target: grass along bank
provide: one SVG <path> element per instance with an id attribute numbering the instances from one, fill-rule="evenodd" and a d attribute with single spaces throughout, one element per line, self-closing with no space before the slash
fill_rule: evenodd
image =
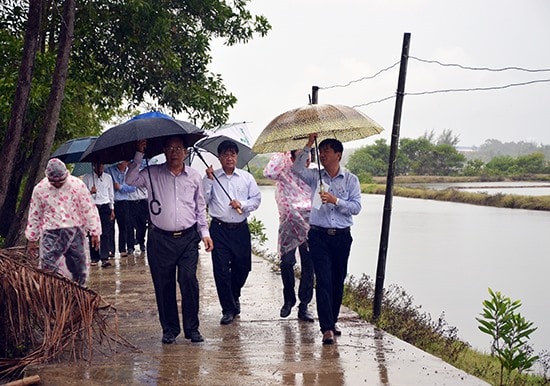
<path id="1" fill-rule="evenodd" d="M 550 176 L 546 175 L 536 175 L 532 176 L 522 176 L 516 179 L 497 177 L 490 178 L 486 177 L 450 177 L 428 176 L 399 176 L 394 179 L 393 195 L 401 197 L 436 200 L 469 204 L 475 205 L 497 207 L 515 209 L 522 209 L 546 211 L 550 211 L 550 196 L 529 196 L 506 194 L 499 193 L 495 194 L 468 192 L 455 189 L 451 189 L 437 190 L 425 188 L 415 188 L 403 186 L 407 184 L 418 183 L 455 183 L 478 182 L 508 182 L 513 181 L 546 182 L 550 182 Z M 384 195 L 386 190 L 385 177 L 373 177 L 373 183 L 365 183 L 361 184 L 362 193 Z M 273 181 L 266 179 L 258 179 L 258 185 L 267 186 L 274 185 Z"/>
<path id="2" fill-rule="evenodd" d="M 401 197 L 424 199 L 453 202 L 504 208 L 550 211 L 550 196 L 528 196 L 508 194 L 491 194 L 479 192 L 466 192 L 455 189 L 449 189 L 439 190 L 407 187 L 399 185 L 395 185 L 393 189 L 393 195 Z M 380 194 L 384 195 L 386 191 L 386 186 L 381 184 L 361 184 L 362 193 L 373 194 Z"/>

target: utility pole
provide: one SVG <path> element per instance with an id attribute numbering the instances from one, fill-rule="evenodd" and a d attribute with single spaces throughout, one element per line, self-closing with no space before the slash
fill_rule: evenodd
<path id="1" fill-rule="evenodd" d="M 384 285 L 386 260 L 387 254 L 392 206 L 394 176 L 395 170 L 395 164 L 399 141 L 399 136 L 405 85 L 406 73 L 408 61 L 410 41 L 410 33 L 405 33 L 404 35 L 401 58 L 393 122 L 387 178 L 385 196 L 380 244 L 377 267 L 375 289 L 373 304 L 373 317 L 375 321 L 378 320 L 381 313 L 381 309 Z"/>

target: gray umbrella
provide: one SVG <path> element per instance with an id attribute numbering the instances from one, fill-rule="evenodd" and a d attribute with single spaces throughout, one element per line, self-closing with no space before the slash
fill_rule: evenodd
<path id="1" fill-rule="evenodd" d="M 73 139 L 65 142 L 60 146 L 51 154 L 50 158 L 57 158 L 66 163 L 77 163 L 81 158 L 86 150 L 94 143 L 97 138 L 96 136 L 88 136 L 90 137 L 85 137 Z"/>
<path id="2" fill-rule="evenodd" d="M 191 156 L 196 153 L 203 149 L 217 156 L 217 149 L 220 143 L 226 140 L 230 140 L 236 144 L 238 148 L 238 155 L 237 168 L 244 168 L 252 158 L 253 158 L 258 154 L 252 151 L 252 144 L 246 123 L 242 122 L 236 123 L 226 124 L 213 129 L 211 134 L 210 134 L 205 138 L 198 141 L 195 145 L 192 150 Z"/>

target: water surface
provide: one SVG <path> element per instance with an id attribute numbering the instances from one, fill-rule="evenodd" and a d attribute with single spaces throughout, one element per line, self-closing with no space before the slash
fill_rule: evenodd
<path id="1" fill-rule="evenodd" d="M 478 331 L 476 317 L 482 312 L 482 301 L 489 298 L 488 287 L 500 292 L 514 300 L 519 299 L 523 304 L 519 310 L 525 318 L 534 322 L 538 329 L 531 337 L 536 352 L 550 348 L 550 313 L 548 306 L 550 259 L 550 242 L 548 233 L 550 229 L 550 212 L 495 208 L 456 203 L 394 197 L 393 202 L 386 267 L 385 287 L 391 284 L 401 285 L 415 299 L 414 303 L 430 314 L 435 321 L 443 311 L 448 324 L 458 328 L 459 337 L 479 350 L 488 351 L 490 346 L 490 337 Z M 375 278 L 378 258 L 384 197 L 380 195 L 362 195 L 363 210 L 360 215 L 355 217 L 352 232 L 354 238 L 348 272 L 358 278 L 364 273 Z M 273 187 L 262 187 L 262 204 L 255 214 L 265 225 L 269 240 L 266 245 L 271 251 L 276 251 L 278 219 Z"/>

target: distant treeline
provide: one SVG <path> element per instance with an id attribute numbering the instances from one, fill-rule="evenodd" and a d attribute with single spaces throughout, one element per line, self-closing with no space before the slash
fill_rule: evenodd
<path id="1" fill-rule="evenodd" d="M 519 142 L 504 142 L 494 139 L 488 139 L 483 144 L 478 147 L 473 147 L 471 151 L 465 152 L 463 153 L 468 160 L 474 159 L 478 159 L 484 162 L 488 162 L 498 156 L 507 156 L 516 157 L 529 155 L 535 153 L 539 153 L 543 154 L 546 160 L 550 160 L 550 145 L 536 144 L 538 143 L 521 141 Z"/>
<path id="2" fill-rule="evenodd" d="M 441 135 L 436 136 L 433 131 L 415 139 L 401 137 L 395 167 L 395 176 L 455 176 L 516 177 L 524 175 L 543 174 L 550 174 L 550 146 L 524 142 L 513 142 L 503 143 L 494 139 L 487 140 L 484 144 L 467 152 L 456 150 L 459 139 L 451 130 L 444 130 Z M 386 175 L 388 171 L 388 163 L 390 146 L 385 139 L 377 139 L 373 145 L 367 145 L 357 149 L 345 149 L 342 164 L 359 177 L 361 182 L 366 183 L 371 182 L 373 177 Z M 249 169 L 257 179 L 263 178 L 263 169 L 269 160 L 271 154 L 262 154 L 254 158 L 249 165 Z"/>

